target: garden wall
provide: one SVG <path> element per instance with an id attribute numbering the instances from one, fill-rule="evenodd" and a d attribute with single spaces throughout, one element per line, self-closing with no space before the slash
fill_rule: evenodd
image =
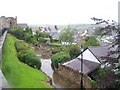
<path id="1" fill-rule="evenodd" d="M 10 86 L 9 86 L 7 81 L 3 74 L 1 68 L 2 70 L 2 50 L 4 42 L 7 32 L 6 30 L 2 36 L 0 36 L 0 90 L 3 88 L 10 88 Z"/>
<path id="2" fill-rule="evenodd" d="M 56 71 L 58 74 L 64 77 L 69 79 L 71 81 L 75 83 L 80 85 L 81 78 L 81 74 L 79 72 L 72 69 L 63 65 L 59 65 L 59 67 Z M 83 75 L 83 86 L 86 88 L 91 88 L 90 82 L 91 78 L 88 76 L 84 74 Z"/>

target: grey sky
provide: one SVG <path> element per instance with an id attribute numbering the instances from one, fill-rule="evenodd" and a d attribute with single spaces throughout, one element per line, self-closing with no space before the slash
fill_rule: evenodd
<path id="1" fill-rule="evenodd" d="M 38 24 L 72 24 L 87 23 L 91 23 L 91 22 L 90 18 L 94 16 L 94 17 L 106 19 L 112 19 L 116 21 L 117 21 L 118 15 L 118 1 L 120 0 L 0 0 L 0 16 L 13 16 L 13 17 L 17 16 L 18 18 L 18 23 Z"/>

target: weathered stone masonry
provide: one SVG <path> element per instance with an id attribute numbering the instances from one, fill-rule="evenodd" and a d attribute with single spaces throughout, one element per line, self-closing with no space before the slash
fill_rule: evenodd
<path id="1" fill-rule="evenodd" d="M 75 83 L 80 85 L 80 81 L 81 77 L 80 79 L 81 75 L 79 72 L 72 69 L 63 65 L 59 65 L 59 67 L 56 71 L 58 74 L 64 77 L 69 79 L 70 81 L 75 82 Z M 84 74 L 83 75 L 83 84 L 85 88 L 91 88 L 90 82 L 91 78 L 88 76 Z"/>
<path id="2" fill-rule="evenodd" d="M 4 28 L 11 28 L 17 25 L 17 17 L 13 18 L 15 17 L 9 17 L 1 16 L 0 19 L 0 29 L 2 30 Z"/>

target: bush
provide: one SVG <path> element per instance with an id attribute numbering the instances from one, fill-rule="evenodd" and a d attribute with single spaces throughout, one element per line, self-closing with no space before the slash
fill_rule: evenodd
<path id="1" fill-rule="evenodd" d="M 50 35 L 48 33 L 42 32 L 40 34 L 39 32 L 39 37 L 48 38 L 50 38 Z"/>
<path id="2" fill-rule="evenodd" d="M 59 46 L 61 47 L 55 47 L 50 49 L 52 52 L 52 54 L 55 54 L 59 52 L 64 52 L 69 53 L 69 49 L 68 51 L 69 47 L 63 46 Z"/>
<path id="3" fill-rule="evenodd" d="M 22 50 L 26 52 L 27 50 L 27 52 L 31 52 L 34 53 L 34 49 L 31 47 L 26 43 L 23 41 L 19 40 L 15 42 L 15 47 L 17 52 L 21 51 Z"/>
<path id="4" fill-rule="evenodd" d="M 106 69 L 104 68 L 99 68 L 97 71 L 97 75 L 100 75 L 98 76 L 103 77 L 106 73 Z"/>
<path id="5" fill-rule="evenodd" d="M 96 81 L 92 80 L 90 80 L 90 85 L 93 87 L 97 86 L 96 85 Z"/>
<path id="6" fill-rule="evenodd" d="M 19 60 L 25 63 L 34 68 L 40 69 L 41 65 L 41 63 L 39 59 L 35 54 L 34 49 L 24 42 L 19 40 L 20 41 L 16 41 L 15 43 L 15 47 L 17 52 L 17 57 L 18 55 Z"/>
<path id="7" fill-rule="evenodd" d="M 80 47 L 77 45 L 72 45 L 70 46 L 68 51 L 70 56 L 71 56 L 72 59 L 77 57 L 80 53 Z"/>
<path id="8" fill-rule="evenodd" d="M 51 59 L 52 63 L 52 66 L 53 64 L 54 68 L 58 68 L 58 64 L 61 63 L 65 62 L 70 60 L 70 55 L 67 53 L 63 52 L 59 52 L 59 53 L 54 54 Z"/>
<path id="9" fill-rule="evenodd" d="M 55 54 L 61 51 L 59 47 L 55 47 L 50 49 L 52 52 L 52 54 Z"/>
<path id="10" fill-rule="evenodd" d="M 87 38 L 86 36 L 85 42 L 83 46 L 85 47 L 92 46 L 99 46 L 100 45 L 98 41 L 97 41 L 95 36 L 88 36 Z"/>
<path id="11" fill-rule="evenodd" d="M 20 60 L 25 63 L 34 68 L 40 69 L 41 65 L 39 58 L 34 54 L 32 53 L 26 53 L 22 55 Z"/>
<path id="12" fill-rule="evenodd" d="M 11 29 L 12 30 L 8 32 L 14 35 L 14 36 L 18 38 L 23 40 L 24 38 L 24 32 L 23 28 L 19 27 L 15 27 Z"/>
<path id="13" fill-rule="evenodd" d="M 47 40 L 42 37 L 39 37 L 38 40 L 39 43 L 46 43 Z"/>

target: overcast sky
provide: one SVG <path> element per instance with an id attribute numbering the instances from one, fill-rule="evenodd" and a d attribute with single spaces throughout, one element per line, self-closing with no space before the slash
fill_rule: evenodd
<path id="1" fill-rule="evenodd" d="M 13 17 L 17 16 L 18 18 L 18 23 L 38 24 L 72 24 L 91 23 L 91 22 L 90 18 L 93 17 L 101 18 L 105 19 L 109 19 L 117 21 L 118 17 L 118 1 L 120 0 L 0 0 L 0 16 L 7 16 Z"/>

